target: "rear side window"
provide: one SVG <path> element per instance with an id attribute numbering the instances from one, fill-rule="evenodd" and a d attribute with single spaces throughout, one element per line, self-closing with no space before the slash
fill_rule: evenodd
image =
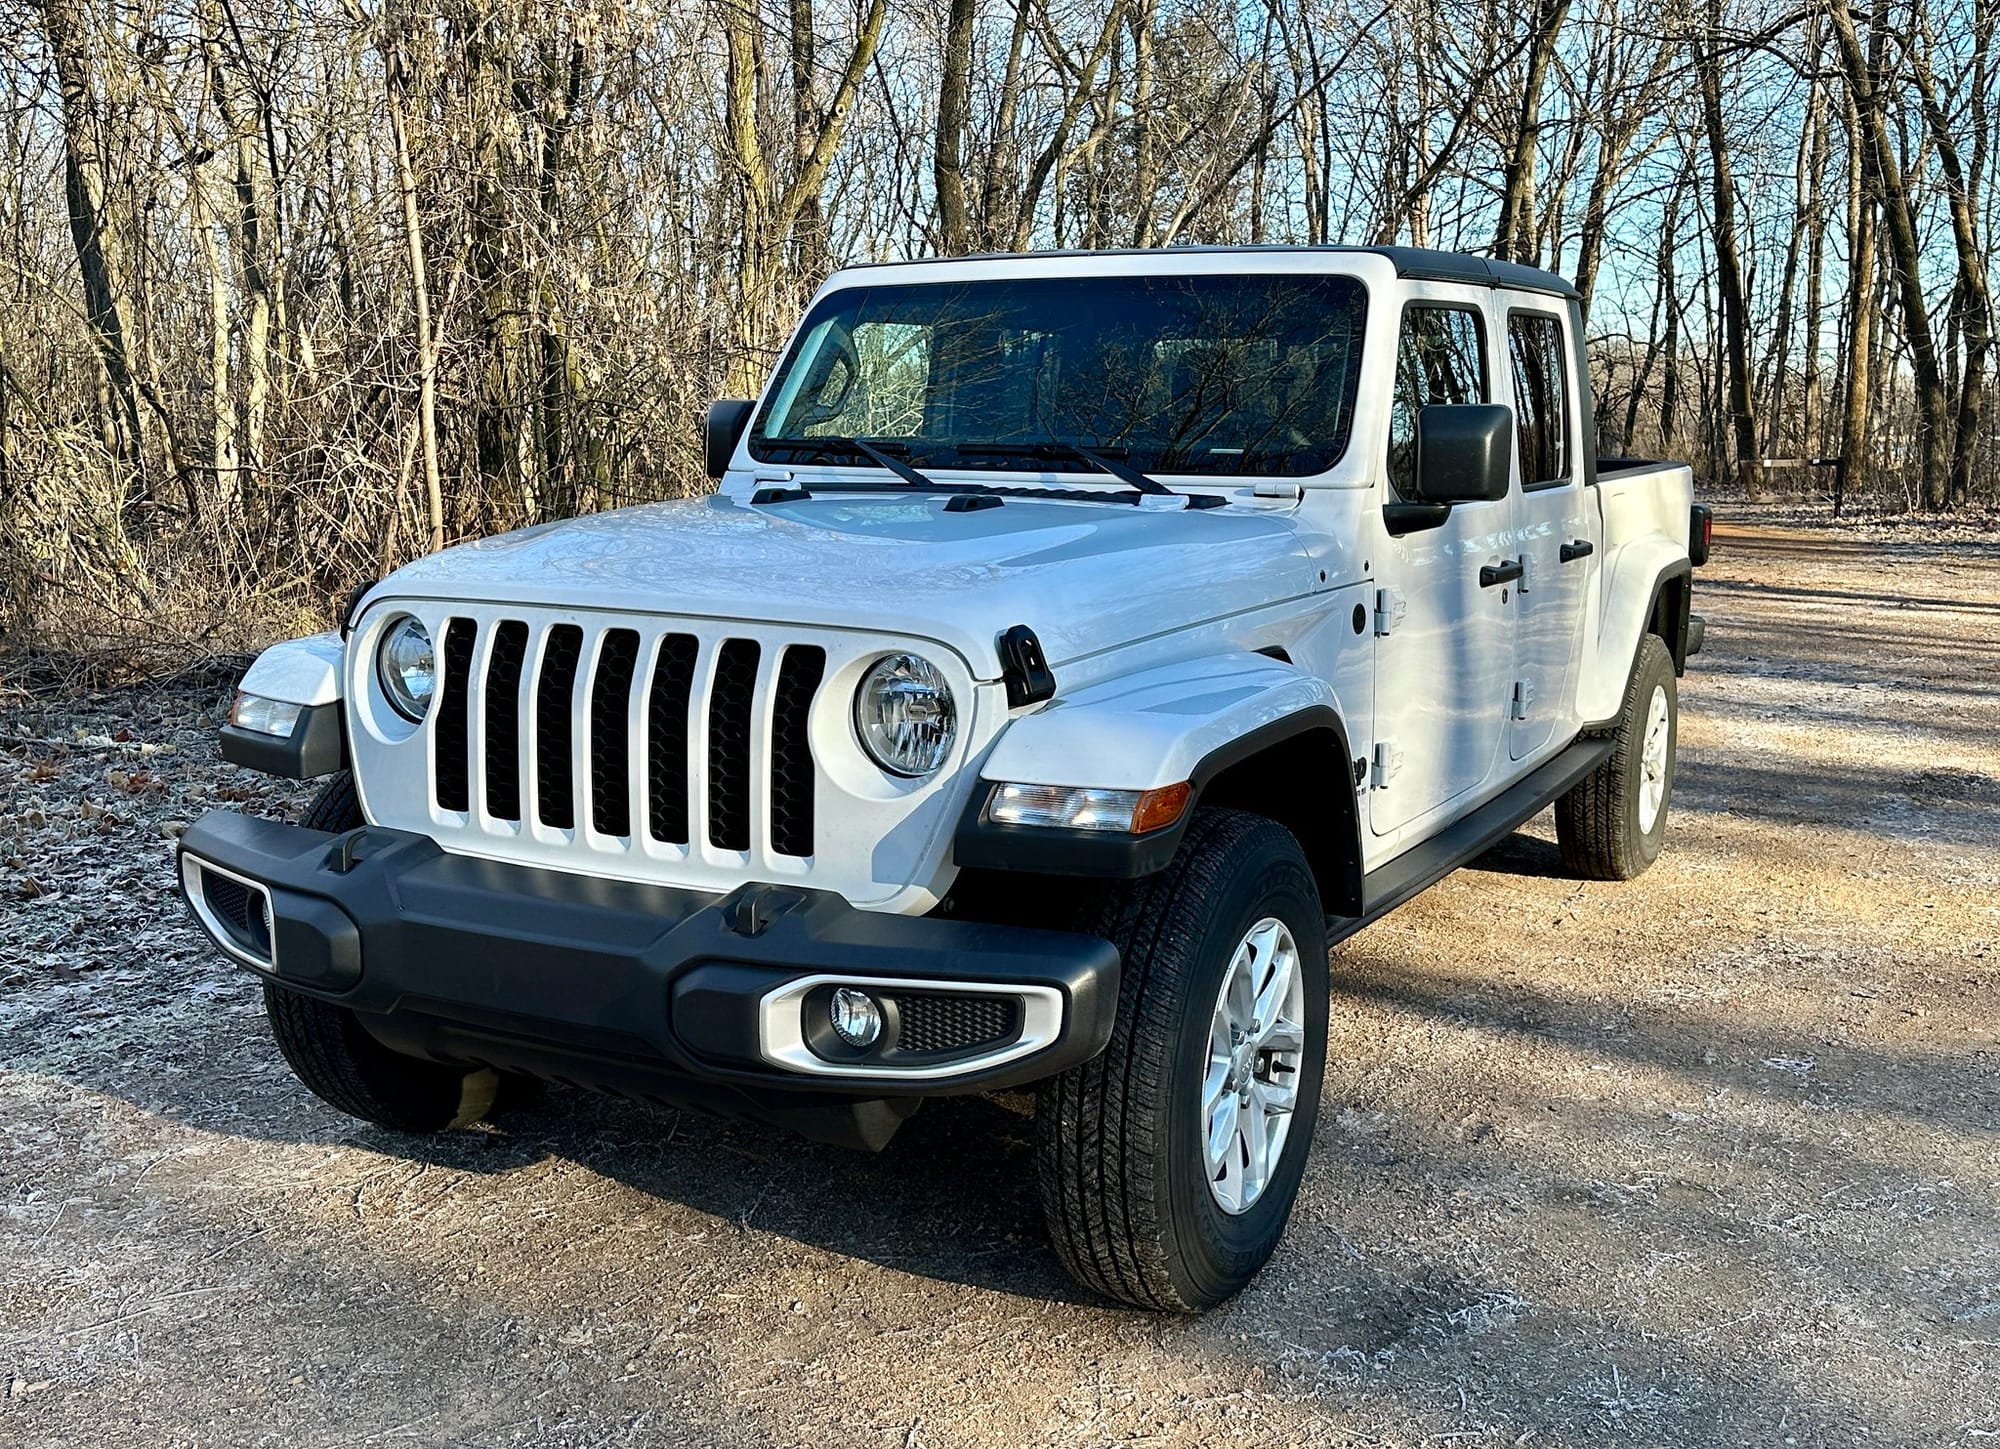
<path id="1" fill-rule="evenodd" d="M 1487 399 L 1483 325 L 1479 312 L 1463 307 L 1411 306 L 1403 315 L 1391 412 L 1388 458 L 1389 477 L 1399 497 L 1414 498 L 1415 433 L 1418 410 L 1425 405 L 1479 403 Z"/>
<path id="2" fill-rule="evenodd" d="M 1517 312 L 1510 315 L 1508 325 L 1510 363 L 1513 379 L 1516 434 L 1521 479 L 1524 489 L 1566 482 L 1571 472 L 1567 410 L 1568 359 L 1560 319 L 1547 313 Z"/>

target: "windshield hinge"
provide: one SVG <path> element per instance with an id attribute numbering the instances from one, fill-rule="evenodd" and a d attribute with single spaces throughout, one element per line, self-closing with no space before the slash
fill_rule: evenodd
<path id="1" fill-rule="evenodd" d="M 1057 682 L 1047 662 L 1038 638 L 1028 625 L 1015 625 L 998 635 L 997 646 L 1010 709 L 1048 700 L 1056 693 Z"/>

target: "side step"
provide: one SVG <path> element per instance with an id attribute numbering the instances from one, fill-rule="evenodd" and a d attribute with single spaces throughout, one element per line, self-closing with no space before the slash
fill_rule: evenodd
<path id="1" fill-rule="evenodd" d="M 1368 873 L 1363 882 L 1364 913 L 1358 917 L 1332 917 L 1327 921 L 1329 945 L 1356 933 L 1462 865 L 1479 856 L 1545 808 L 1601 764 L 1612 753 L 1613 741 L 1601 738 L 1580 738 L 1530 775 L 1430 839 Z"/>

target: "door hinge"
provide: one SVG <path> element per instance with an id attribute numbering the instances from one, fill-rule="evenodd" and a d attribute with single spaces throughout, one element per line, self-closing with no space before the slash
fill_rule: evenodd
<path id="1" fill-rule="evenodd" d="M 1510 714 L 1514 720 L 1524 720 L 1528 719 L 1534 698 L 1534 687 L 1531 681 L 1519 680 L 1514 683 L 1513 688 Z"/>
<path id="2" fill-rule="evenodd" d="M 1403 761 L 1403 752 L 1392 740 L 1376 742 L 1373 751 L 1373 788 L 1385 789 L 1400 771 Z"/>
<path id="3" fill-rule="evenodd" d="M 1387 636 L 1399 625 L 1407 614 L 1408 604 L 1401 590 L 1391 587 L 1377 588 L 1374 615 L 1374 633 L 1378 636 Z"/>

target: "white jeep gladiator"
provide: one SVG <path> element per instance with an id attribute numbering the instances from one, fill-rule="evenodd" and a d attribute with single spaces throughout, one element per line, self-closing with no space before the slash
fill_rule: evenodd
<path id="1" fill-rule="evenodd" d="M 222 734 L 225 758 L 289 778 L 331 777 L 299 826 L 217 811 L 184 833 L 178 867 L 188 905 L 225 954 L 260 975 L 276 1040 L 304 1084 L 347 1113 L 410 1132 L 476 1120 L 513 1079 L 538 1078 L 749 1115 L 821 1138 L 880 1147 L 926 1096 L 1034 1086 L 1040 1190 L 1056 1252 L 1085 1285 L 1136 1305 L 1196 1311 L 1238 1291 L 1274 1251 L 1299 1188 L 1328 1052 L 1329 949 L 1553 804 L 1566 866 L 1600 880 L 1636 877 L 1659 852 L 1674 775 L 1678 676 L 1703 637 L 1689 589 L 1709 536 L 1685 466 L 1597 457 L 1577 294 L 1557 275 L 1479 258 L 1389 247 L 1055 253 L 852 267 L 826 282 L 757 402 L 717 402 L 705 422 L 713 495 L 539 526 L 420 559 L 356 595 L 338 632 L 278 645 L 255 660 Z"/>

